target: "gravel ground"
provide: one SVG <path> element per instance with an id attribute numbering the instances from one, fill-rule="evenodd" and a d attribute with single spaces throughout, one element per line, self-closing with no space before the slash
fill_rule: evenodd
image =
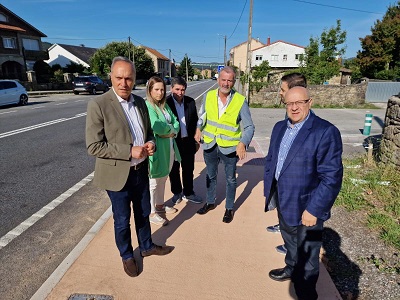
<path id="1" fill-rule="evenodd" d="M 365 226 L 365 217 L 360 212 L 348 211 L 345 208 L 337 207 L 332 208 L 332 218 L 325 223 L 325 231 L 323 243 L 323 247 L 325 251 L 323 261 L 337 288 L 345 300 L 355 299 L 362 300 L 383 300 L 400 299 L 400 255 L 398 251 L 392 247 L 386 245 L 379 238 L 377 233 L 370 230 Z"/>

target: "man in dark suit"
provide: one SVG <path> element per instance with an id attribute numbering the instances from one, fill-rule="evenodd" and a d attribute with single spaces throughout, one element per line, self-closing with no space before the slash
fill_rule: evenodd
<path id="1" fill-rule="evenodd" d="M 96 157 L 94 183 L 100 187 L 106 190 L 111 201 L 114 221 L 115 240 L 121 256 L 125 272 L 132 277 L 139 275 L 136 262 L 133 256 L 133 249 L 131 241 L 130 219 L 131 215 L 131 204 L 133 209 L 136 232 L 140 251 L 143 257 L 154 255 L 164 255 L 170 253 L 174 248 L 170 246 L 158 246 L 152 242 L 149 218 L 150 210 L 150 200 L 148 170 L 148 156 L 154 155 L 155 147 L 155 142 L 149 119 L 148 111 L 143 98 L 131 94 L 135 81 L 136 73 L 134 64 L 128 59 L 124 57 L 115 57 L 111 66 L 111 74 L 112 88 L 106 93 L 89 101 L 87 110 L 86 129 L 86 144 L 88 153 Z"/>
<path id="2" fill-rule="evenodd" d="M 174 77 L 171 81 L 171 93 L 167 98 L 167 104 L 180 122 L 180 130 L 175 139 L 181 156 L 181 163 L 174 161 L 173 166 L 170 172 L 169 176 L 171 184 L 171 191 L 174 195 L 172 199 L 173 203 L 176 204 L 183 200 L 192 202 L 198 204 L 202 202 L 202 198 L 195 194 L 193 187 L 193 174 L 194 170 L 195 154 L 199 147 L 194 138 L 198 119 L 197 111 L 195 101 L 194 99 L 185 95 L 187 84 L 185 80 L 181 77 Z M 181 182 L 180 167 L 182 168 L 182 180 Z"/>
<path id="3" fill-rule="evenodd" d="M 273 280 L 282 281 L 290 279 L 294 282 L 295 291 L 299 299 L 313 300 L 318 298 L 316 290 L 316 284 L 319 274 L 319 256 L 322 239 L 323 222 L 330 218 L 330 210 L 340 190 L 343 176 L 342 156 L 342 143 L 339 130 L 329 122 L 320 118 L 310 111 L 312 101 L 306 88 L 302 87 L 294 87 L 286 92 L 284 102 L 289 119 L 278 122 L 274 127 L 272 132 L 268 154 L 266 160 L 264 179 L 264 195 L 266 199 L 265 211 L 277 208 L 280 228 L 287 252 L 285 258 L 286 267 L 272 270 L 268 274 Z"/>

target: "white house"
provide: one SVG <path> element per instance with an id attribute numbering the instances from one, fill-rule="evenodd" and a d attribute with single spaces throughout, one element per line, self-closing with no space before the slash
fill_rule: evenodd
<path id="1" fill-rule="evenodd" d="M 268 39 L 267 45 L 257 48 L 252 51 L 252 67 L 260 65 L 263 61 L 267 60 L 269 62 L 269 66 L 275 69 L 291 69 L 299 67 L 300 57 L 305 54 L 305 47 L 279 40 L 275 42 L 271 43 L 268 37 Z"/>
<path id="2" fill-rule="evenodd" d="M 96 48 L 92 48 L 81 46 L 76 46 L 63 44 L 59 44 L 55 43 L 48 50 L 49 55 L 49 59 L 44 62 L 48 63 L 51 66 L 58 64 L 64 67 L 72 62 L 79 64 L 85 67 L 85 68 L 89 68 L 89 59 L 97 50 Z"/>
<path id="3" fill-rule="evenodd" d="M 231 48 L 229 54 L 230 54 L 229 65 L 232 66 L 236 66 L 241 71 L 245 71 L 246 69 L 247 55 L 247 41 L 244 42 Z M 265 44 L 261 42 L 257 39 L 252 38 L 251 41 L 250 46 L 250 50 L 258 49 L 259 48 L 265 46 Z"/>

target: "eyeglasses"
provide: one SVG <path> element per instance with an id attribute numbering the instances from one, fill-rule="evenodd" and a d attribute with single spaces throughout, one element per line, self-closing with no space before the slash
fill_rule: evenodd
<path id="1" fill-rule="evenodd" d="M 282 102 L 286 107 L 290 107 L 294 105 L 298 106 L 302 106 L 309 102 L 310 100 L 310 98 L 305 100 L 300 100 L 292 102 L 286 102 L 286 103 L 282 101 Z"/>

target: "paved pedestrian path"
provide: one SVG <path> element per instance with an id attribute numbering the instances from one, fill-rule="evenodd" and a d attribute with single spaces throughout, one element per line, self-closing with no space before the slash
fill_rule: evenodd
<path id="1" fill-rule="evenodd" d="M 275 251 L 275 246 L 280 245 L 282 241 L 280 234 L 268 233 L 266 227 L 277 223 L 276 211 L 264 213 L 264 203 L 262 179 L 263 175 L 262 156 L 258 150 L 259 146 L 256 142 L 252 142 L 248 158 L 239 164 L 237 170 L 238 185 L 235 206 L 236 213 L 231 224 L 222 223 L 224 211 L 225 183 L 223 167 L 219 168 L 217 196 L 217 208 L 204 215 L 195 214 L 201 205 L 183 202 L 177 205 L 179 212 L 169 217 L 170 223 L 163 227 L 152 225 L 153 239 L 155 243 L 175 246 L 174 252 L 166 256 L 153 256 L 142 259 L 136 248 L 135 257 L 139 263 L 140 275 L 134 279 L 125 274 L 114 240 L 113 225 L 110 209 L 105 214 L 82 241 L 31 299 L 121 299 L 125 300 L 134 299 L 261 299 L 277 300 L 296 299 L 292 285 L 289 281 L 277 282 L 269 279 L 268 273 L 272 268 L 284 267 L 284 256 Z M 322 263 L 320 267 L 321 272 L 317 287 L 321 300 L 342 299 Z M 195 187 L 197 194 L 205 199 L 205 167 L 200 150 L 196 155 L 195 172 Z M 166 199 L 171 197 L 169 182 L 167 180 Z M 107 197 L 104 191 L 99 191 L 99 197 Z M 134 247 L 137 247 L 136 236 L 133 236 Z"/>

